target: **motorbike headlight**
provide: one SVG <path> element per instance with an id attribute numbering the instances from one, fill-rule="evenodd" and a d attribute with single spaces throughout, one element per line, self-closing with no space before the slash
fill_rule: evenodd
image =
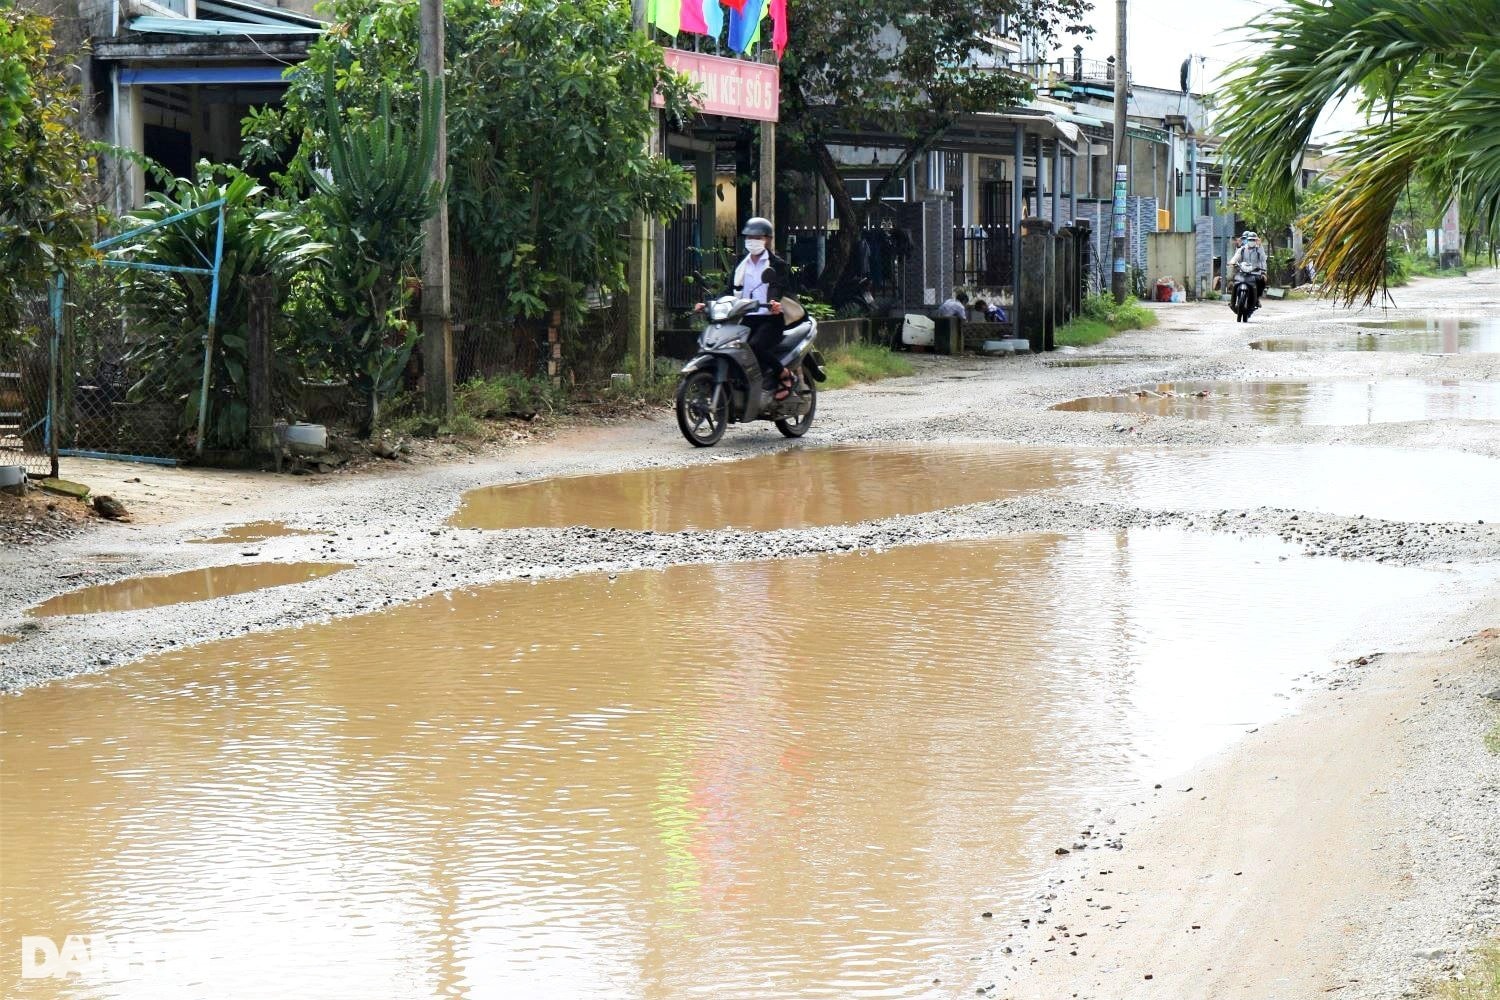
<path id="1" fill-rule="evenodd" d="M 714 321 L 723 321 L 728 319 L 733 304 L 726 302 L 718 302 L 710 305 L 709 310 L 710 319 Z"/>

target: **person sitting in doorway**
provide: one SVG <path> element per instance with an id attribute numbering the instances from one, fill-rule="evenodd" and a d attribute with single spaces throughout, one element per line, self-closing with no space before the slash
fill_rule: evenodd
<path id="1" fill-rule="evenodd" d="M 966 319 L 969 311 L 969 301 L 967 296 L 963 291 L 955 290 L 952 296 L 946 300 L 939 306 L 936 314 L 938 318 L 949 318 Z"/>

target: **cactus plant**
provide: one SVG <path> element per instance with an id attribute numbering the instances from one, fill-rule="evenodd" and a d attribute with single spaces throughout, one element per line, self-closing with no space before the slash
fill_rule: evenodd
<path id="1" fill-rule="evenodd" d="M 405 316 L 409 295 L 407 280 L 422 245 L 422 223 L 436 211 L 445 192 L 429 178 L 436 151 L 441 90 L 422 76 L 416 130 L 411 132 L 393 112 L 389 87 L 382 87 L 372 118 L 356 124 L 340 104 L 333 66 L 326 73 L 324 118 L 328 171 L 311 173 L 320 211 L 328 225 L 333 249 L 329 284 L 336 320 L 325 345 L 334 363 L 345 371 L 352 385 L 367 398 L 369 409 L 363 430 L 368 433 L 379 419 L 379 401 L 393 389 L 417 339 L 417 326 Z"/>

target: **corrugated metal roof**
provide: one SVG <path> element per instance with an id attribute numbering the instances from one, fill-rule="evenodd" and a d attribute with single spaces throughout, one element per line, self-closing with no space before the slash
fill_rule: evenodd
<path id="1" fill-rule="evenodd" d="M 131 30 L 144 33 L 207 37 L 242 37 L 293 36 L 316 37 L 322 34 L 323 28 L 288 23 L 284 24 L 270 24 L 143 16 L 131 19 L 129 26 Z"/>

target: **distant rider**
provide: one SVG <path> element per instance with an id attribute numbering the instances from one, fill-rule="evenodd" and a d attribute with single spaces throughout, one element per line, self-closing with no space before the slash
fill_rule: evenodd
<path id="1" fill-rule="evenodd" d="M 1242 235 L 1242 245 L 1229 261 L 1230 275 L 1236 274 L 1236 268 L 1242 261 L 1250 265 L 1255 271 L 1257 279 L 1257 299 L 1263 298 L 1266 286 L 1267 256 L 1255 232 L 1247 230 Z"/>

